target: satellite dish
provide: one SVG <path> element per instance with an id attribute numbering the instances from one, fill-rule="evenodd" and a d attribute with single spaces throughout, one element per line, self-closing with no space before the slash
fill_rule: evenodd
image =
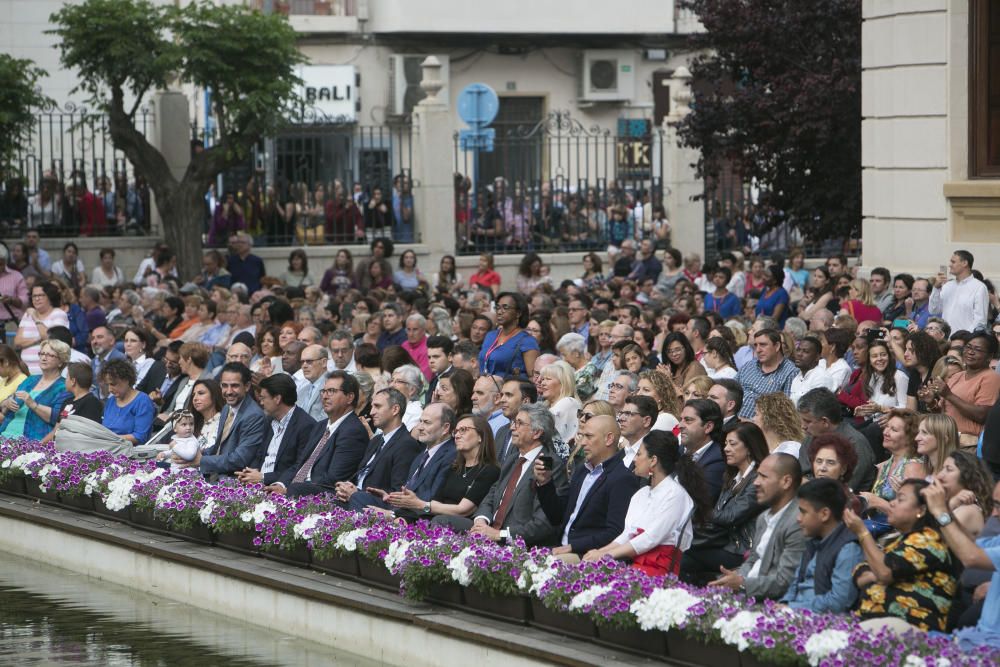
<path id="1" fill-rule="evenodd" d="M 482 128 L 488 126 L 495 118 L 498 112 L 499 102 L 497 94 L 490 86 L 480 83 L 474 83 L 467 86 L 459 93 L 457 103 L 458 115 L 472 128 Z"/>

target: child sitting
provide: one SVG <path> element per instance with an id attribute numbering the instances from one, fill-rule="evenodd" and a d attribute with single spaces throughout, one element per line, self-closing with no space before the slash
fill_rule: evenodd
<path id="1" fill-rule="evenodd" d="M 186 461 L 192 461 L 198 453 L 200 446 L 198 440 L 194 435 L 195 422 L 193 414 L 185 409 L 174 414 L 173 424 L 174 436 L 171 441 L 168 449 L 158 454 L 157 461 L 164 461 L 175 457 Z M 185 466 L 174 460 L 169 467 L 175 472 Z"/>

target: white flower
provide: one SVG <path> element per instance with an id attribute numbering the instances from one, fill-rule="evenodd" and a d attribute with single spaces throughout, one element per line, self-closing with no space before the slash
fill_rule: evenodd
<path id="1" fill-rule="evenodd" d="M 215 498 L 209 498 L 199 511 L 199 518 L 203 524 L 209 524 L 216 505 Z"/>
<path id="2" fill-rule="evenodd" d="M 725 643 L 736 646 L 740 652 L 747 649 L 749 643 L 744 634 L 754 629 L 762 614 L 750 611 L 741 611 L 730 619 L 720 618 L 713 624 L 713 628 L 720 630 L 721 637 Z"/>
<path id="3" fill-rule="evenodd" d="M 45 458 L 45 454 L 38 452 L 30 452 L 17 457 L 11 462 L 10 467 L 15 469 L 19 469 L 28 473 L 27 466 Z"/>
<path id="4" fill-rule="evenodd" d="M 157 468 L 149 472 L 137 472 L 120 476 L 108 482 L 108 492 L 104 499 L 105 504 L 108 509 L 114 511 L 123 510 L 129 506 L 135 498 L 132 492 L 135 486 L 153 480 L 167 471 Z"/>
<path id="5" fill-rule="evenodd" d="M 952 662 L 948 659 L 943 657 L 938 657 L 935 662 L 935 667 L 950 667 Z"/>
<path id="6" fill-rule="evenodd" d="M 827 629 L 812 635 L 805 644 L 805 648 L 809 663 L 812 667 L 816 667 L 823 659 L 844 649 L 848 646 L 849 633 L 841 630 Z"/>
<path id="7" fill-rule="evenodd" d="M 255 505 L 252 510 L 241 514 L 241 520 L 245 522 L 252 522 L 256 525 L 264 522 L 268 513 L 276 513 L 277 507 L 271 501 L 261 501 Z"/>
<path id="8" fill-rule="evenodd" d="M 466 547 L 457 555 L 450 560 L 447 567 L 451 574 L 453 580 L 463 586 L 468 586 L 471 582 L 471 574 L 468 569 L 465 562 L 468 557 L 474 553 L 472 548 Z"/>
<path id="9" fill-rule="evenodd" d="M 387 569 L 391 572 L 395 572 L 395 566 L 402 562 L 411 543 L 406 540 L 396 540 L 389 544 L 384 562 Z"/>
<path id="10" fill-rule="evenodd" d="M 12 467 L 11 466 L 12 460 L 10 459 L 5 459 L 0 464 L 0 468 L 4 468 L 4 469 Z"/>
<path id="11" fill-rule="evenodd" d="M 308 515 L 300 522 L 293 527 L 293 534 L 300 539 L 309 539 L 317 524 L 322 520 L 333 515 L 329 513 L 317 513 Z"/>
<path id="12" fill-rule="evenodd" d="M 356 544 L 358 540 L 364 537 L 367 531 L 366 529 L 354 529 L 338 536 L 335 542 L 336 548 L 350 552 L 356 551 Z"/>
<path id="13" fill-rule="evenodd" d="M 630 611 L 634 614 L 641 629 L 646 630 L 658 629 L 666 631 L 687 621 L 689 609 L 699 603 L 701 599 L 680 588 L 655 589 L 648 597 L 633 602 L 630 607 Z"/>
<path id="14" fill-rule="evenodd" d="M 558 559 L 552 556 L 548 556 L 541 565 L 530 559 L 524 562 L 522 572 L 517 581 L 520 590 L 528 590 L 532 593 L 538 594 L 547 583 L 556 576 Z"/>
<path id="15" fill-rule="evenodd" d="M 84 495 L 92 495 L 97 490 L 97 486 L 99 479 L 97 472 L 96 471 L 87 475 L 84 479 Z"/>
<path id="16" fill-rule="evenodd" d="M 589 588 L 579 593 L 572 598 L 569 604 L 569 610 L 579 611 L 581 610 L 585 611 L 602 595 L 613 589 L 608 585 L 597 585 Z"/>
<path id="17" fill-rule="evenodd" d="M 160 488 L 156 496 L 154 503 L 156 507 L 161 508 L 165 507 L 168 504 L 173 502 L 175 498 L 175 491 L 174 484 L 169 484 Z"/>
<path id="18" fill-rule="evenodd" d="M 47 464 L 40 469 L 38 473 L 38 477 L 39 481 L 43 486 L 47 484 L 48 480 L 48 476 L 54 471 L 58 470 L 58 466 L 54 465 L 50 463 L 51 464 Z"/>

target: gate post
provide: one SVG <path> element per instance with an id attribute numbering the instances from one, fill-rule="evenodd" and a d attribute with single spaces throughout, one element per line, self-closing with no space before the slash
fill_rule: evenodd
<path id="1" fill-rule="evenodd" d="M 412 158 L 414 201 L 417 225 L 421 241 L 430 253 L 428 260 L 420 259 L 427 271 L 437 267 L 442 256 L 455 253 L 456 245 L 454 198 L 453 130 L 446 100 L 439 99 L 438 94 L 444 85 L 440 78 L 441 64 L 432 54 L 423 61 L 421 87 L 428 95 L 414 107 L 412 129 L 415 135 L 415 148 Z"/>
<path id="2" fill-rule="evenodd" d="M 680 120 L 690 112 L 691 93 L 689 87 L 691 75 L 686 67 L 682 66 L 673 73 L 671 88 L 673 92 L 669 114 L 664 120 L 666 160 L 665 191 L 664 204 L 672 227 L 671 237 L 672 245 L 683 253 L 695 252 L 706 259 L 705 234 L 705 201 L 693 199 L 704 193 L 704 183 L 697 178 L 693 164 L 697 162 L 699 157 L 698 151 L 679 145 L 677 129 L 672 125 Z"/>
<path id="3" fill-rule="evenodd" d="M 190 161 L 191 141 L 191 132 L 189 122 L 189 104 L 187 96 L 180 92 L 169 90 L 157 92 L 152 101 L 153 115 L 153 125 L 150 142 L 163 156 L 173 176 L 178 180 L 182 179 Z M 150 190 L 151 207 L 150 216 L 150 224 L 152 229 L 158 230 L 158 235 L 162 237 L 163 233 L 162 221 L 155 201 L 155 194 Z"/>

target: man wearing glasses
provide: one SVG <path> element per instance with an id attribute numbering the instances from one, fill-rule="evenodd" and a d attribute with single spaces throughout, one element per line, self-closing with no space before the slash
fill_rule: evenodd
<path id="1" fill-rule="evenodd" d="M 321 345 L 314 344 L 306 347 L 301 353 L 301 373 L 306 381 L 298 392 L 298 397 L 296 405 L 306 412 L 316 421 L 322 421 L 327 418 L 321 399 L 321 392 L 327 371 L 328 357 L 328 350 Z"/>
<path id="2" fill-rule="evenodd" d="M 538 396 L 536 387 L 533 383 L 521 378 L 512 378 L 504 381 L 497 403 L 508 423 L 498 430 L 495 437 L 496 449 L 498 463 L 502 467 L 506 461 L 517 449 L 511 443 L 512 438 L 513 420 L 524 405 L 536 402 Z"/>
<path id="3" fill-rule="evenodd" d="M 624 409 L 627 399 L 637 391 L 638 387 L 638 376 L 628 371 L 622 370 L 617 372 L 610 384 L 608 386 L 608 396 L 607 400 L 615 410 L 616 414 Z"/>
<path id="4" fill-rule="evenodd" d="M 586 344 L 589 338 L 590 326 L 590 313 L 591 301 L 589 297 L 584 294 L 575 295 L 569 302 L 568 307 L 568 318 L 572 332 L 582 335 Z"/>
<path id="5" fill-rule="evenodd" d="M 623 463 L 626 468 L 632 470 L 635 457 L 638 452 L 644 438 L 650 431 L 656 420 L 658 409 L 656 402 L 648 396 L 635 395 L 628 397 L 625 401 L 623 409 L 617 412 L 616 419 L 622 435 L 629 444 L 624 448 Z"/>

